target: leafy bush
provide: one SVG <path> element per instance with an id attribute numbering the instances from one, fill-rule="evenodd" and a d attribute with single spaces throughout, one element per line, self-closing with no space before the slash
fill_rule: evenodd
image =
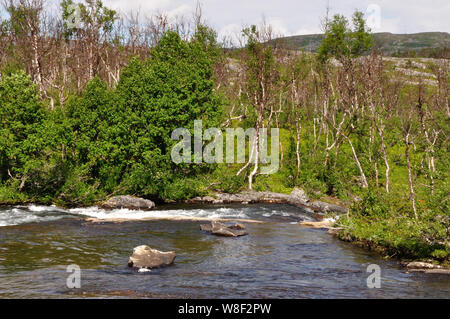
<path id="1" fill-rule="evenodd" d="M 0 81 L 0 116 L 2 124 L 0 128 L 0 182 L 10 178 L 14 180 L 20 180 L 19 186 L 19 190 L 23 189 L 30 178 L 30 173 L 42 165 L 40 157 L 44 142 L 39 134 L 45 113 L 44 109 L 40 101 L 38 92 L 36 86 L 32 83 L 31 78 L 22 71 L 9 75 L 3 76 Z"/>

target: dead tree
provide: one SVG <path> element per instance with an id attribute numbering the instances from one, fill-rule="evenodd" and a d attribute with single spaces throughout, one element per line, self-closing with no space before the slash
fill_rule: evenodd
<path id="1" fill-rule="evenodd" d="M 253 26 L 244 30 L 248 40 L 246 54 L 245 58 L 246 62 L 246 92 L 247 101 L 253 108 L 253 110 L 256 114 L 256 119 L 254 127 L 256 132 L 252 145 L 248 162 L 238 171 L 237 175 L 239 175 L 253 163 L 253 168 L 248 177 L 249 185 L 249 189 L 253 188 L 253 180 L 259 171 L 259 166 L 261 130 L 264 127 L 265 113 L 271 109 L 271 104 L 275 99 L 274 90 L 276 78 L 275 63 L 273 55 L 272 48 L 269 43 L 271 39 L 271 33 L 270 28 L 263 24 L 260 28 Z"/>

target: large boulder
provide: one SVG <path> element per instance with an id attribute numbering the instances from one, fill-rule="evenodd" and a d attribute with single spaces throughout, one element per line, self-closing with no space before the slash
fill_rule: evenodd
<path id="1" fill-rule="evenodd" d="M 337 205 L 320 201 L 314 201 L 309 204 L 311 207 L 316 209 L 324 213 L 347 213 L 348 211 L 348 209 L 344 207 Z"/>
<path id="2" fill-rule="evenodd" d="M 134 248 L 133 253 L 128 262 L 128 266 L 141 269 L 149 269 L 158 268 L 166 266 L 173 264 L 176 257 L 176 253 L 172 251 L 168 252 L 162 252 L 145 245 Z"/>
<path id="3" fill-rule="evenodd" d="M 105 209 L 120 209 L 124 208 L 132 210 L 150 210 L 155 207 L 155 203 L 149 200 L 131 196 L 117 196 L 111 198 L 105 202 L 101 203 L 98 207 Z"/>
<path id="4" fill-rule="evenodd" d="M 296 202 L 304 203 L 305 204 L 309 202 L 310 200 L 306 192 L 302 189 L 298 188 L 294 188 L 289 197 L 289 201 Z"/>
<path id="5" fill-rule="evenodd" d="M 217 236 L 230 237 L 236 237 L 248 235 L 247 231 L 245 230 L 246 228 L 243 224 L 237 223 L 233 225 L 229 226 L 226 225 L 217 221 L 212 221 L 210 225 L 206 224 L 207 225 L 200 225 L 201 230 L 205 231 Z"/>

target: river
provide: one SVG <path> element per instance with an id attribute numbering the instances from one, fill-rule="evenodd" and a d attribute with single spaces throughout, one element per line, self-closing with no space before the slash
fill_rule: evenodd
<path id="1" fill-rule="evenodd" d="M 414 273 L 407 273 L 397 261 L 387 260 L 348 243 L 342 242 L 331 236 L 326 231 L 300 227 L 298 222 L 313 219 L 308 213 L 294 207 L 282 205 L 256 205 L 213 207 L 179 206 L 164 206 L 150 212 L 118 210 L 108 212 L 95 208 L 83 208 L 68 210 L 52 207 L 30 205 L 0 208 L 0 298 L 250 298 L 450 298 L 450 277 L 445 275 Z M 247 223 L 249 236 L 234 238 L 215 237 L 199 230 L 200 222 L 163 220 L 149 221 L 131 221 L 120 223 L 90 223 L 85 221 L 85 217 L 106 218 L 141 218 L 149 215 L 163 218 L 178 217 L 194 217 L 259 220 L 265 223 Z M 174 250 L 177 254 L 175 265 L 145 273 L 140 273 L 126 266 L 134 246 L 147 245 L 162 251 Z M 65 283 L 68 277 L 67 266 L 76 263 L 81 269 L 81 289 L 69 289 Z M 367 285 L 367 267 L 372 264 L 380 265 L 381 271 L 381 288 L 369 289 Z"/>

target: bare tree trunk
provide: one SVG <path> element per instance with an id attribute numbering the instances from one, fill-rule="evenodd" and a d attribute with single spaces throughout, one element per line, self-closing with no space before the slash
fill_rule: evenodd
<path id="1" fill-rule="evenodd" d="M 279 131 L 279 125 L 278 114 L 282 112 L 282 108 L 281 93 L 280 94 L 280 100 L 279 109 L 276 113 L 275 111 L 275 117 L 276 127 Z M 283 165 L 284 153 L 283 148 L 282 141 L 280 137 L 279 141 L 280 157 L 280 169 Z"/>
<path id="2" fill-rule="evenodd" d="M 42 72 L 40 64 L 40 56 L 38 44 L 39 42 L 38 38 L 38 34 L 35 32 L 33 32 L 32 37 L 32 45 L 33 57 L 32 61 L 33 75 L 35 82 L 38 86 L 40 93 L 43 89 L 43 87 Z"/>
<path id="3" fill-rule="evenodd" d="M 299 177 L 300 173 L 301 160 L 300 155 L 300 144 L 301 132 L 302 128 L 301 123 L 299 119 L 297 119 L 296 126 L 296 149 L 297 167 L 297 178 Z"/>
<path id="4" fill-rule="evenodd" d="M 250 174 L 248 178 L 249 184 L 249 190 L 252 190 L 253 188 L 253 179 L 256 174 L 257 174 L 259 166 L 259 138 L 260 140 L 259 132 L 259 128 L 256 133 L 255 149 L 254 158 L 254 168 L 252 172 Z"/>
<path id="5" fill-rule="evenodd" d="M 427 159 L 428 169 L 428 173 L 430 180 L 430 185 L 431 195 L 435 194 L 434 193 L 434 174 L 436 171 L 435 167 L 434 148 L 435 144 L 440 133 L 435 131 L 435 136 L 432 142 L 430 138 L 428 130 L 426 126 L 426 115 L 423 104 L 422 87 L 420 83 L 419 90 L 419 100 L 417 106 L 419 114 L 422 131 L 426 141 L 427 145 L 426 150 L 425 149 Z"/>
<path id="6" fill-rule="evenodd" d="M 259 107 L 258 114 L 256 129 L 255 146 L 254 145 L 255 150 L 254 155 L 254 168 L 252 172 L 250 174 L 248 178 L 249 182 L 249 189 L 252 190 L 253 188 L 253 179 L 256 174 L 257 174 L 259 166 L 259 154 L 260 134 L 260 130 L 263 126 L 263 122 L 264 110 L 265 109 L 264 105 L 260 105 Z M 263 90 L 263 98 L 265 93 L 264 88 Z"/>
<path id="7" fill-rule="evenodd" d="M 384 134 L 381 128 L 377 125 L 377 130 L 380 137 L 381 143 L 381 151 L 382 149 L 383 158 L 386 168 L 385 175 L 386 183 L 385 188 L 386 186 L 386 192 L 389 193 L 390 189 L 390 180 L 389 176 L 390 172 L 390 166 L 388 161 L 385 143 L 384 138 Z"/>
<path id="8" fill-rule="evenodd" d="M 361 180 L 364 188 L 368 188 L 369 187 L 366 176 L 360 163 L 360 162 L 350 138 L 343 134 L 342 135 L 348 142 L 352 150 L 353 156 L 356 164 L 360 172 Z"/>
<path id="9" fill-rule="evenodd" d="M 410 151 L 409 147 L 410 143 L 409 136 L 410 138 L 410 134 L 409 129 L 404 136 L 405 148 L 405 155 L 407 163 L 408 173 L 409 188 L 410 192 L 410 196 L 409 196 L 412 203 L 412 207 L 416 221 L 418 218 L 415 200 L 415 193 L 413 183 L 412 174 L 412 170 L 410 160 Z"/>
<path id="10" fill-rule="evenodd" d="M 249 158 L 246 164 L 237 172 L 236 176 L 239 176 L 243 171 L 249 167 L 252 161 L 253 155 L 254 155 L 256 151 L 255 147 L 257 147 L 256 135 L 255 134 L 255 138 L 253 142 L 252 143 L 249 155 Z"/>

